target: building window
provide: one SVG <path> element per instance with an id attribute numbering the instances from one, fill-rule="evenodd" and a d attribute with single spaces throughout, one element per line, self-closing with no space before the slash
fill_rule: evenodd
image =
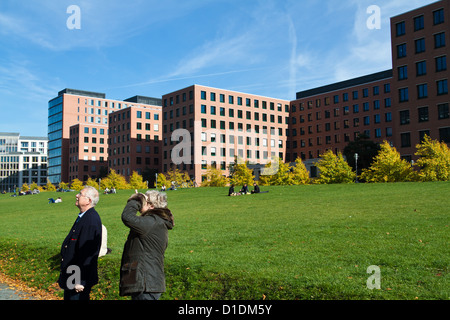
<path id="1" fill-rule="evenodd" d="M 429 118 L 428 107 L 420 107 L 422 108 L 418 108 L 418 122 L 425 122 L 429 120 Z"/>
<path id="2" fill-rule="evenodd" d="M 443 56 L 435 58 L 436 64 L 436 72 L 444 71 L 447 70 L 446 60 L 446 56 Z"/>
<path id="3" fill-rule="evenodd" d="M 424 16 L 422 15 L 418 17 L 415 17 L 414 20 L 414 31 L 418 31 L 419 30 L 424 29 Z"/>
<path id="4" fill-rule="evenodd" d="M 201 91 L 201 98 L 202 100 L 206 100 L 206 91 Z"/>
<path id="5" fill-rule="evenodd" d="M 401 136 L 401 147 L 411 147 L 410 133 L 409 132 L 407 133 L 402 133 Z"/>
<path id="6" fill-rule="evenodd" d="M 447 128 L 440 128 L 439 131 L 439 137 L 440 141 L 442 141 L 446 143 L 450 143 L 450 127 L 445 127 Z"/>
<path id="7" fill-rule="evenodd" d="M 444 9 L 440 9 L 433 12 L 433 24 L 435 25 L 440 24 L 444 22 Z"/>
<path id="8" fill-rule="evenodd" d="M 417 85 L 417 93 L 418 99 L 422 99 L 427 97 L 428 96 L 427 91 L 427 84 L 419 84 L 421 85 Z"/>
<path id="9" fill-rule="evenodd" d="M 408 88 L 402 88 L 400 89 L 399 90 L 399 101 L 401 102 L 405 102 L 409 100 Z"/>
<path id="10" fill-rule="evenodd" d="M 405 111 L 400 111 L 400 124 L 403 125 L 408 124 L 410 123 L 410 119 L 409 110 L 403 110 Z"/>
<path id="11" fill-rule="evenodd" d="M 408 78 L 407 71 L 407 66 L 400 66 L 402 67 L 398 67 L 398 80 L 404 80 Z"/>
<path id="12" fill-rule="evenodd" d="M 405 34 L 405 22 L 403 21 L 396 24 L 396 37 L 401 36 Z"/>
<path id="13" fill-rule="evenodd" d="M 416 63 L 416 74 L 417 76 L 421 76 L 426 75 L 426 61 L 421 61 Z"/>
<path id="14" fill-rule="evenodd" d="M 406 44 L 399 44 L 401 45 L 397 45 L 397 58 L 401 58 L 406 57 Z"/>
<path id="15" fill-rule="evenodd" d="M 425 52 L 425 40 L 426 39 L 423 38 L 415 40 L 415 52 L 416 54 L 420 53 Z"/>
<path id="16" fill-rule="evenodd" d="M 445 104 L 439 104 L 438 107 L 438 119 L 448 119 L 450 117 L 449 110 L 449 104 L 447 103 L 443 103 Z"/>
<path id="17" fill-rule="evenodd" d="M 447 94 L 448 92 L 448 88 L 447 79 L 442 80 L 438 81 L 437 82 L 437 94 L 440 95 Z"/>
<path id="18" fill-rule="evenodd" d="M 443 32 L 434 35 L 435 44 L 435 48 L 440 48 L 445 46 L 445 32 Z"/>

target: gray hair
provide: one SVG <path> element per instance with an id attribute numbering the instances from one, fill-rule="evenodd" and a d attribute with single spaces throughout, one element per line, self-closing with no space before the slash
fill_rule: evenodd
<path id="1" fill-rule="evenodd" d="M 167 202 L 167 194 L 165 193 L 154 190 L 150 190 L 145 193 L 146 198 L 147 196 L 147 201 L 152 204 L 154 208 L 167 208 L 168 203 Z"/>
<path id="2" fill-rule="evenodd" d="M 98 190 L 91 186 L 86 186 L 82 189 L 85 190 L 85 196 L 92 200 L 92 205 L 95 207 L 97 204 L 99 200 L 99 195 Z"/>

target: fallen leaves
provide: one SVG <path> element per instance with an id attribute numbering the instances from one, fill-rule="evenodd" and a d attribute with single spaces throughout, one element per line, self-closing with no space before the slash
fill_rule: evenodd
<path id="1" fill-rule="evenodd" d="M 10 289 L 14 290 L 25 300 L 63 300 L 54 293 L 59 290 L 59 286 L 55 283 L 49 288 L 49 292 L 35 288 L 31 288 L 21 281 L 11 278 L 0 272 L 0 282 L 8 285 Z"/>

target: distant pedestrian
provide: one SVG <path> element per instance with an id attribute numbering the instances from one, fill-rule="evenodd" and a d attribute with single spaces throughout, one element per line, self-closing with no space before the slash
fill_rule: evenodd
<path id="1" fill-rule="evenodd" d="M 158 300 L 165 289 L 164 257 L 165 251 L 168 245 L 168 230 L 172 229 L 174 225 L 174 220 L 171 212 L 167 207 L 167 194 L 152 190 L 145 193 L 147 194 L 137 193 L 130 197 L 122 213 L 122 221 L 130 230 L 124 249 L 122 257 L 120 275 L 120 296 L 131 296 L 132 300 Z M 138 211 L 141 215 L 136 215 Z"/>
<path id="2" fill-rule="evenodd" d="M 92 287 L 98 283 L 98 272 L 97 267 L 98 259 L 102 238 L 102 224 L 99 215 L 94 208 L 99 200 L 99 195 L 97 189 L 87 186 L 76 195 L 76 201 L 75 205 L 79 208 L 80 213 L 69 233 L 62 244 L 61 251 L 61 269 L 58 281 L 59 286 L 64 290 L 64 300 L 89 300 L 89 295 Z"/>

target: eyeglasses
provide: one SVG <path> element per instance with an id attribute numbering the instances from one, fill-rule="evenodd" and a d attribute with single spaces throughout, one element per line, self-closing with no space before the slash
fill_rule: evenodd
<path id="1" fill-rule="evenodd" d="M 80 192 L 77 194 L 79 197 L 85 197 L 89 199 L 90 199 L 88 196 L 84 195 Z"/>

